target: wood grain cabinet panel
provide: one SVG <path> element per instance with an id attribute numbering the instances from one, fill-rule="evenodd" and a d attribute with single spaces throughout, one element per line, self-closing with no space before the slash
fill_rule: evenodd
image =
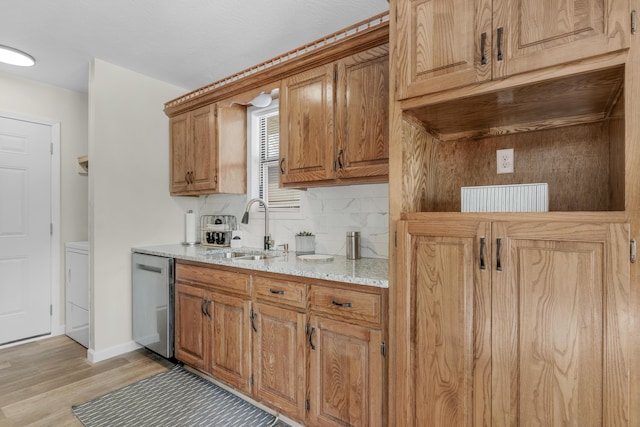
<path id="1" fill-rule="evenodd" d="M 197 368 L 201 369 L 205 368 L 206 337 L 205 333 L 206 327 L 206 318 L 203 310 L 205 298 L 205 290 L 182 283 L 177 283 L 175 287 L 175 338 L 174 342 L 175 350 L 175 358 Z"/>
<path id="2" fill-rule="evenodd" d="M 240 390 L 250 394 L 252 389 L 250 377 L 251 373 L 251 352 L 252 338 L 250 326 L 251 300 L 215 292 L 209 294 L 211 305 L 209 310 L 211 334 L 208 351 L 209 357 L 209 365 L 207 370 L 216 377 Z"/>
<path id="3" fill-rule="evenodd" d="M 234 295 L 223 291 L 216 291 L 217 287 L 224 288 L 225 278 L 230 280 L 230 287 L 236 281 L 248 280 L 249 276 L 237 273 L 214 269 L 206 265 L 200 266 L 188 263 L 176 262 L 175 310 L 176 314 L 175 337 L 175 358 L 209 373 L 230 385 L 248 394 L 252 392 L 251 379 L 251 347 L 252 343 L 251 326 L 251 301 L 249 296 Z"/>
<path id="4" fill-rule="evenodd" d="M 587 58 L 629 47 L 629 0 L 495 0 L 398 0 L 398 42 L 399 78 L 396 97 L 403 99 L 437 92 Z"/>
<path id="5" fill-rule="evenodd" d="M 368 182 L 388 180 L 389 146 L 389 122 L 388 118 L 389 102 L 389 70 L 388 45 L 383 45 L 337 62 L 336 69 L 337 74 L 336 95 L 336 150 L 335 154 L 337 178 L 356 182 L 360 178 Z"/>
<path id="6" fill-rule="evenodd" d="M 306 322 L 306 313 L 262 303 L 256 303 L 253 316 L 254 335 L 253 348 L 254 354 L 253 358 L 254 392 L 257 399 L 289 416 L 294 419 L 304 422 L 306 411 L 305 407 L 306 391 L 306 372 L 307 362 L 305 326 Z"/>
<path id="7" fill-rule="evenodd" d="M 310 321 L 310 366 L 309 377 L 310 399 L 309 419 L 312 426 L 383 426 L 382 398 L 383 394 L 383 360 L 381 352 L 382 336 L 381 331 L 312 315 Z"/>
<path id="8" fill-rule="evenodd" d="M 371 293 L 352 290 L 338 289 L 312 285 L 310 291 L 310 308 L 311 312 L 327 314 L 333 317 L 342 318 L 346 320 L 360 321 L 379 326 L 381 322 L 382 305 L 382 297 L 380 293 L 373 292 Z"/>
<path id="9" fill-rule="evenodd" d="M 280 181 L 282 185 L 324 181 L 333 179 L 334 175 L 333 167 L 334 113 L 334 64 L 328 64 L 283 80 L 280 91 L 280 164 L 281 170 Z"/>
<path id="10" fill-rule="evenodd" d="M 474 425 L 510 426 L 532 423 L 536 425 L 629 426 L 629 375 L 628 368 L 629 228 L 624 224 L 455 221 L 399 221 L 399 268 L 393 311 L 408 315 L 394 317 L 394 349 L 391 377 L 396 401 L 391 424 L 411 426 Z"/>
<path id="11" fill-rule="evenodd" d="M 388 43 L 283 80 L 280 92 L 280 143 L 281 169 L 280 184 L 286 187 L 301 187 L 369 182 L 380 182 L 388 180 L 389 137 L 388 132 L 388 96 L 389 74 Z"/>
<path id="12" fill-rule="evenodd" d="M 227 106 L 220 103 L 208 105 L 170 118 L 170 147 L 171 159 L 170 194 L 175 195 L 195 195 L 215 193 L 246 193 L 246 114 L 243 106 Z"/>

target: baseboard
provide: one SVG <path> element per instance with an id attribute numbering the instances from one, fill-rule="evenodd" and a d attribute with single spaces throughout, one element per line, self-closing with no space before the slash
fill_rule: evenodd
<path id="1" fill-rule="evenodd" d="M 141 346 L 133 341 L 121 344 L 115 346 L 100 350 L 89 349 L 87 353 L 87 357 L 90 362 L 95 363 L 115 357 L 119 356 L 126 353 L 139 349 Z"/>

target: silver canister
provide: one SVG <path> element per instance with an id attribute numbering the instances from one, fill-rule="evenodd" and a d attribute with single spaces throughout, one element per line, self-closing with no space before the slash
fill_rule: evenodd
<path id="1" fill-rule="evenodd" d="M 356 259 L 361 259 L 360 246 L 360 232 L 354 231 L 347 231 L 346 234 L 346 258 L 351 260 Z"/>

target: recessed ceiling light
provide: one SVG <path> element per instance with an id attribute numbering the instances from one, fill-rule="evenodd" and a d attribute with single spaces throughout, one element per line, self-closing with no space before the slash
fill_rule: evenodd
<path id="1" fill-rule="evenodd" d="M 31 56 L 19 50 L 6 46 L 0 45 L 0 62 L 12 65 L 21 66 L 33 66 L 35 63 L 35 59 Z"/>

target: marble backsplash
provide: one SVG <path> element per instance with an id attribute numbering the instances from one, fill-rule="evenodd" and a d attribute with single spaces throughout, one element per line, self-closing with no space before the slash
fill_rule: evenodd
<path id="1" fill-rule="evenodd" d="M 388 258 L 389 249 L 388 214 L 389 209 L 388 184 L 364 184 L 359 185 L 311 188 L 301 193 L 301 207 L 299 213 L 270 212 L 269 228 L 272 238 L 277 245 L 287 243 L 290 251 L 295 251 L 295 234 L 301 231 L 312 231 L 316 236 L 315 252 L 324 254 L 345 255 L 346 231 L 359 231 L 361 235 L 361 256 L 369 258 Z M 199 197 L 198 215 L 224 214 L 236 216 L 239 230 L 243 232 L 243 246 L 261 248 L 264 233 L 264 214 L 258 211 L 258 204 L 254 204 L 251 209 L 249 225 L 240 223 L 246 204 L 249 199 L 247 195 L 235 195 L 218 194 Z"/>

